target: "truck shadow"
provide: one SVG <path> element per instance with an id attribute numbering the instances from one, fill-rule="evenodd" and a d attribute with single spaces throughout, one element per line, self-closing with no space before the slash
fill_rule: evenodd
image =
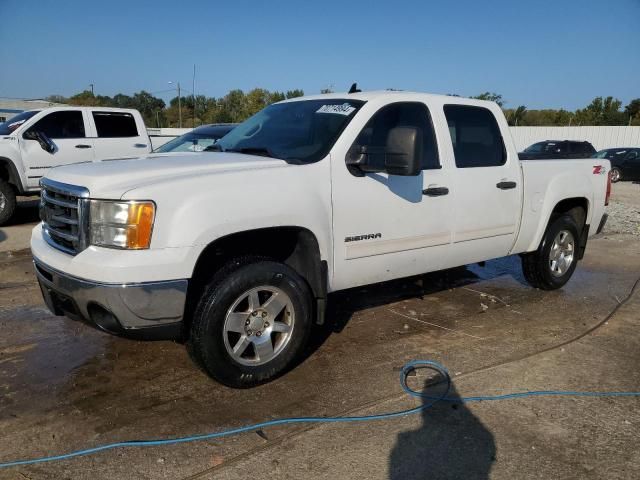
<path id="1" fill-rule="evenodd" d="M 16 208 L 15 212 L 11 219 L 4 225 L 5 227 L 23 225 L 25 224 L 36 223 L 40 221 L 39 216 L 39 199 L 31 197 L 19 199 Z"/>
<path id="2" fill-rule="evenodd" d="M 403 300 L 412 299 L 422 299 L 427 296 L 451 289 L 463 287 L 502 276 L 509 276 L 523 285 L 528 286 L 522 272 L 519 256 L 511 256 L 489 261 L 482 266 L 475 264 L 425 274 L 346 290 L 330 294 L 328 301 L 324 325 L 316 327 L 316 331 L 312 335 L 306 351 L 298 364 L 303 362 L 322 346 L 331 335 L 342 332 L 354 315 L 360 311 L 389 304 Z"/>
<path id="3" fill-rule="evenodd" d="M 388 471 L 390 480 L 433 479 L 456 479 L 477 480 L 488 479 L 493 464 L 496 460 L 496 447 L 493 435 L 471 411 L 463 403 L 455 400 L 460 398 L 453 385 L 448 395 L 449 401 L 441 401 L 421 411 L 422 425 L 417 429 L 399 433 L 389 459 Z M 441 395 L 443 384 L 439 389 L 428 380 L 424 382 L 423 394 L 436 397 Z M 431 402 L 425 398 L 423 402 Z"/>

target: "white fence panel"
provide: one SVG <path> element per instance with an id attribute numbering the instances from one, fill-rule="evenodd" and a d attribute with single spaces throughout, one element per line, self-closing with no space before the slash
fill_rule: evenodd
<path id="1" fill-rule="evenodd" d="M 540 141 L 549 140 L 573 140 L 588 141 L 598 150 L 617 147 L 640 147 L 640 126 L 595 126 L 573 127 L 534 127 L 524 126 L 522 127 L 511 127 L 510 130 L 518 151 L 521 151 L 532 144 Z"/>

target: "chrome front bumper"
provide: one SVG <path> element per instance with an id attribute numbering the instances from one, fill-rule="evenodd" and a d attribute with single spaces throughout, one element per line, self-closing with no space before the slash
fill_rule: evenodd
<path id="1" fill-rule="evenodd" d="M 52 313 L 86 321 L 110 333 L 122 335 L 144 336 L 175 337 L 179 335 L 184 313 L 187 292 L 188 280 L 181 280 L 128 284 L 115 284 L 94 282 L 70 276 L 55 270 L 34 258 L 36 273 L 45 302 Z"/>

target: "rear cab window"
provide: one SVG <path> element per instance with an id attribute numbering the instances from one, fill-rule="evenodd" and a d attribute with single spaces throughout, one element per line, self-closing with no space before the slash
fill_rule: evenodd
<path id="1" fill-rule="evenodd" d="M 456 167 L 461 168 L 495 167 L 505 165 L 507 157 L 506 151 L 500 130 L 496 119 L 491 111 L 483 107 L 460 105 L 444 105 L 444 111 L 453 147 Z"/>
<path id="2" fill-rule="evenodd" d="M 139 135 L 134 116 L 130 113 L 122 112 L 92 111 L 93 118 L 96 128 L 98 138 L 108 138 L 137 137 Z"/>

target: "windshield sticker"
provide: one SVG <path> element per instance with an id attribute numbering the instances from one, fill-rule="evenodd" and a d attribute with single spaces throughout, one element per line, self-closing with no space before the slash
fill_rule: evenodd
<path id="1" fill-rule="evenodd" d="M 339 105 L 324 105 L 315 112 L 320 113 L 337 114 L 347 116 L 357 109 L 356 108 L 347 103 Z"/>

